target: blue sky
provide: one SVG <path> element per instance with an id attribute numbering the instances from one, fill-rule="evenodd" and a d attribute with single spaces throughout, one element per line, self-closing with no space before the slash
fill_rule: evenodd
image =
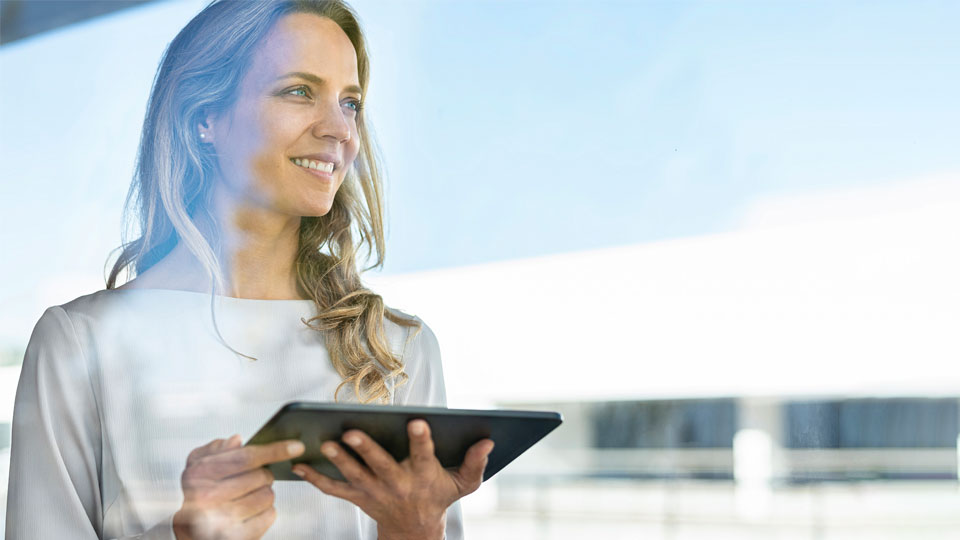
<path id="1" fill-rule="evenodd" d="M 368 106 L 389 170 L 389 242 L 385 273 L 407 272 L 707 234 L 735 229 L 758 199 L 908 182 L 915 178 L 960 171 L 960 68 L 960 4 L 953 2 L 505 2 L 360 0 L 354 3 L 366 26 L 372 48 L 373 80 Z M 119 244 L 120 209 L 132 172 L 136 143 L 152 78 L 164 46 L 205 2 L 187 0 L 149 4 L 0 48 L 0 160 L 5 164 L 0 193 L 5 258 L 0 296 L 6 307 L 0 318 L 18 337 L 39 315 L 39 306 L 70 300 L 99 279 L 108 250 Z"/>
<path id="2" fill-rule="evenodd" d="M 411 84 L 398 87 L 400 106 L 414 112 L 421 136 L 398 137 L 390 150 L 394 174 L 411 187 L 394 196 L 395 212 L 421 207 L 424 192 L 439 195 L 429 213 L 403 216 L 403 229 L 394 231 L 395 263 L 405 270 L 709 233 L 734 227 L 744 207 L 759 196 L 902 180 L 918 174 L 957 169 L 960 113 L 953 96 L 960 95 L 960 42 L 950 23 L 960 19 L 956 4 L 671 2 L 667 3 L 510 3 L 517 9 L 495 10 L 486 3 L 437 3 L 422 21 Z"/>

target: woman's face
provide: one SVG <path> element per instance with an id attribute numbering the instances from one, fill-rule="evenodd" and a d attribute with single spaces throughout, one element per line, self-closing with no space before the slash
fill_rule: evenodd
<path id="1" fill-rule="evenodd" d="M 237 101 L 231 109 L 220 115 L 209 116 L 201 131 L 215 147 L 222 186 L 242 202 L 292 216 L 322 216 L 329 211 L 336 193 L 359 150 L 357 123 L 361 98 L 355 49 L 347 36 L 332 20 L 313 14 L 298 13 L 285 16 L 277 22 L 254 53 L 250 68 L 242 80 Z"/>

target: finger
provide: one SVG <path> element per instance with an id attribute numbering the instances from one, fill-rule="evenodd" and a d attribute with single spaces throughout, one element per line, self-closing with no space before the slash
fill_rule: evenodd
<path id="1" fill-rule="evenodd" d="M 434 446 L 429 426 L 426 421 L 419 419 L 408 422 L 408 432 L 410 440 L 410 458 L 415 470 L 424 468 L 436 460 Z"/>
<path id="2" fill-rule="evenodd" d="M 244 538 L 256 539 L 260 539 L 273 524 L 276 520 L 277 514 L 275 507 L 271 506 L 262 512 L 249 518 L 243 522 L 243 527 L 245 534 Z"/>
<path id="3" fill-rule="evenodd" d="M 403 473 L 401 468 L 392 455 L 385 450 L 367 434 L 359 430 L 350 430 L 343 435 L 342 439 L 361 456 L 366 465 L 377 477 L 391 485 L 395 485 Z"/>
<path id="4" fill-rule="evenodd" d="M 224 500 L 234 500 L 265 486 L 271 486 L 275 479 L 274 474 L 268 469 L 262 467 L 257 469 L 229 477 L 222 480 L 216 484 L 217 495 Z"/>
<path id="5" fill-rule="evenodd" d="M 219 454 L 209 455 L 199 458 L 194 466 L 196 470 L 191 473 L 197 476 L 218 479 L 224 478 L 259 468 L 267 464 L 285 461 L 302 454 L 305 449 L 303 443 L 298 440 L 287 440 L 261 445 L 251 445 L 244 447 L 229 449 Z"/>
<path id="6" fill-rule="evenodd" d="M 318 472 L 311 467 L 303 464 L 298 464 L 293 468 L 293 472 L 322 491 L 323 493 L 344 499 L 359 505 L 364 494 L 360 489 L 345 482 L 332 479 Z"/>
<path id="7" fill-rule="evenodd" d="M 454 480 L 457 485 L 460 497 L 464 496 L 476 490 L 482 484 L 484 471 L 488 461 L 488 457 L 494 446 L 492 439 L 485 439 L 476 443 L 469 448 L 463 462 L 456 473 L 452 474 Z"/>
<path id="8" fill-rule="evenodd" d="M 327 459 L 335 465 L 347 481 L 354 485 L 359 487 L 368 486 L 376 481 L 374 476 L 371 471 L 361 464 L 336 443 L 332 441 L 326 441 L 321 447 L 321 451 Z"/>
<path id="9" fill-rule="evenodd" d="M 187 461 L 187 465 L 190 465 L 205 456 L 217 453 L 223 446 L 227 439 L 215 439 L 204 445 L 193 449 L 188 456 Z"/>
<path id="10" fill-rule="evenodd" d="M 219 453 L 224 451 L 228 449 L 240 446 L 242 440 L 239 434 L 236 434 L 227 439 L 217 439 L 216 444 L 213 445 L 211 454 Z"/>
<path id="11" fill-rule="evenodd" d="M 234 520 L 245 520 L 254 516 L 262 512 L 274 504 L 275 498 L 274 492 L 270 486 L 264 486 L 225 505 L 227 512 L 232 516 Z"/>

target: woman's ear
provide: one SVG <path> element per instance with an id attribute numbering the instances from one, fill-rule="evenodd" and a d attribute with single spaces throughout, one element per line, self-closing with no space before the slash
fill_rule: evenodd
<path id="1" fill-rule="evenodd" d="M 199 123 L 198 128 L 199 136 L 202 142 L 211 143 L 214 141 L 214 132 L 213 127 L 215 124 L 215 116 L 212 114 L 207 114 L 203 121 Z"/>

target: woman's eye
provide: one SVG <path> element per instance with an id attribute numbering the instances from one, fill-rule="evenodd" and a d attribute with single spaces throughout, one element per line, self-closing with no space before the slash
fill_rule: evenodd
<path id="1" fill-rule="evenodd" d="M 310 91 L 308 87 L 304 86 L 299 86 L 285 91 L 284 94 L 289 95 L 294 95 L 304 97 L 310 97 Z M 350 100 L 344 103 L 349 108 L 356 113 L 358 113 L 362 110 L 363 106 L 362 102 L 355 100 Z"/>
<path id="2" fill-rule="evenodd" d="M 300 86 L 295 88 L 291 89 L 286 92 L 287 94 L 291 94 L 294 92 L 303 92 L 303 94 L 297 94 L 295 95 L 300 95 L 306 97 L 308 97 L 309 91 L 308 93 L 308 89 L 304 86 Z"/>

